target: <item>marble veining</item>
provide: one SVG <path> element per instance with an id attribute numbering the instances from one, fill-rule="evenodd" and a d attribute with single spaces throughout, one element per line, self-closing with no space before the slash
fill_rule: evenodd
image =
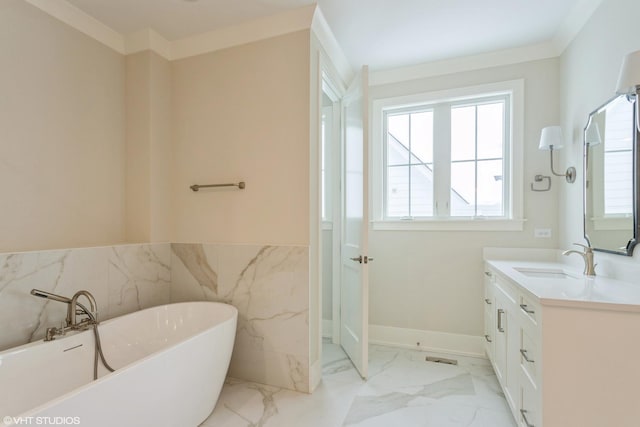
<path id="1" fill-rule="evenodd" d="M 445 427 L 516 427 L 515 423 L 488 360 L 430 353 L 371 345 L 370 350 L 370 367 L 373 373 L 367 381 L 363 381 L 337 345 L 325 342 L 323 346 L 323 380 L 314 393 L 310 395 L 280 388 L 231 379 L 225 384 L 217 407 L 201 427 L 261 426 L 268 427 L 337 427 L 341 426 L 386 427 L 392 425 L 406 427 L 420 426 Z M 458 366 L 446 365 L 425 361 L 426 354 L 458 359 Z"/>
<path id="2" fill-rule="evenodd" d="M 103 247 L 0 254 L 0 322 L 3 332 L 0 336 L 0 350 L 6 349 L 41 339 L 47 327 L 59 326 L 66 317 L 66 305 L 29 295 L 32 288 L 36 288 L 70 297 L 79 290 L 84 289 L 92 293 L 97 300 L 99 318 L 103 320 L 144 308 L 169 303 L 171 278 L 170 267 L 171 258 L 169 244 L 142 244 Z"/>
<path id="3" fill-rule="evenodd" d="M 171 261 L 169 245 L 140 245 L 138 246 L 116 246 L 111 248 L 108 260 L 108 282 L 109 294 L 108 317 L 116 317 L 134 311 L 166 303 L 170 299 L 171 271 L 170 265 Z"/>
<path id="4" fill-rule="evenodd" d="M 225 302 L 236 307 L 239 311 L 235 346 L 230 368 L 230 375 L 242 379 L 302 391 L 308 391 L 308 319 L 309 307 L 308 284 L 308 247 L 294 246 L 220 245 L 213 244 L 172 244 L 172 273 L 171 302 L 202 300 Z"/>
<path id="5" fill-rule="evenodd" d="M 345 425 L 357 424 L 366 419 L 392 412 L 408 407 L 412 403 L 421 401 L 427 404 L 426 399 L 438 399 L 449 396 L 458 395 L 474 395 L 475 392 L 470 374 L 466 373 L 450 379 L 441 380 L 431 384 L 424 385 L 417 392 L 395 391 L 378 396 L 357 396 L 345 421 Z"/>
<path id="6" fill-rule="evenodd" d="M 207 262 L 207 257 L 203 249 L 202 245 L 176 244 L 172 244 L 171 248 L 174 253 L 191 273 L 200 286 L 210 289 L 214 294 L 218 294 L 218 279 L 217 274 Z"/>

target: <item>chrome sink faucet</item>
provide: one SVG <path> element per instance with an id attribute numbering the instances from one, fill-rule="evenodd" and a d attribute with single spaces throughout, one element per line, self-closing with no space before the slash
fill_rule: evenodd
<path id="1" fill-rule="evenodd" d="M 563 255 L 567 256 L 574 253 L 582 256 L 585 264 L 584 270 L 583 274 L 587 276 L 596 276 L 595 269 L 593 247 L 584 245 L 577 243 L 573 244 L 584 248 L 584 252 L 576 250 L 567 250 L 563 252 Z"/>
<path id="2" fill-rule="evenodd" d="M 57 336 L 65 335 L 68 330 L 84 330 L 97 323 L 97 305 L 94 297 L 87 290 L 81 290 L 75 293 L 72 298 L 69 298 L 59 295 L 36 289 L 32 289 L 31 294 L 38 297 L 49 299 L 55 301 L 64 303 L 68 305 L 65 325 L 59 328 L 51 327 L 46 329 L 45 341 L 51 341 Z M 86 297 L 89 302 L 90 310 L 77 300 L 82 296 Z M 88 317 L 80 321 L 77 320 L 77 315 L 85 315 Z"/>

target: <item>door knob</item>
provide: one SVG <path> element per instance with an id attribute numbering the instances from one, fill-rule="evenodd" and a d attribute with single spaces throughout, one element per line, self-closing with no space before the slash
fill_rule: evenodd
<path id="1" fill-rule="evenodd" d="M 349 258 L 353 261 L 357 261 L 357 262 L 361 263 L 363 262 L 363 258 L 361 254 L 360 256 L 356 257 Z"/>

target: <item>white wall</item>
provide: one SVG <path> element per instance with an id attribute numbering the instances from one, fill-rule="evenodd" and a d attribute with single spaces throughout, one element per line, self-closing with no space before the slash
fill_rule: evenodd
<path id="1" fill-rule="evenodd" d="M 129 242 L 168 242 L 170 238 L 171 220 L 170 190 L 171 184 L 171 63 L 150 50 L 126 56 L 126 235 Z"/>
<path id="2" fill-rule="evenodd" d="M 583 181 L 582 157 L 582 135 L 589 113 L 615 95 L 615 88 L 623 57 L 628 53 L 640 49 L 640 26 L 637 21 L 640 14 L 640 3 L 636 0 L 605 0 L 562 55 L 560 60 L 562 125 L 569 146 L 565 153 L 565 162 L 576 166 L 578 171 L 577 184 Z M 583 242 L 582 213 L 582 185 L 567 186 L 562 184 L 559 211 L 561 233 L 559 247 L 567 248 L 574 242 Z M 620 256 L 596 253 L 596 260 L 600 265 L 599 271 L 603 271 L 607 264 L 628 261 Z M 640 263 L 640 251 L 636 250 L 633 259 Z"/>
<path id="3" fill-rule="evenodd" d="M 554 179 L 552 191 L 537 193 L 528 190 L 535 174 L 549 174 L 548 152 L 540 152 L 537 148 L 542 127 L 559 123 L 559 62 L 557 58 L 446 75 L 388 85 L 371 87 L 371 99 L 382 98 L 518 79 L 525 80 L 524 167 L 524 215 L 527 220 L 523 232 L 489 232 L 467 231 L 451 232 L 429 231 L 372 231 L 370 237 L 370 255 L 376 259 L 370 268 L 370 324 L 391 327 L 476 336 L 481 334 L 483 327 L 482 290 L 482 248 L 486 246 L 517 247 L 537 247 L 554 248 L 557 243 L 557 190 L 561 183 Z M 554 236 L 550 239 L 537 239 L 532 235 L 536 227 L 551 228 Z"/>
<path id="4" fill-rule="evenodd" d="M 2 87 L 0 99 L 0 187 L 2 206 L 0 213 L 0 251 L 12 251 L 111 244 L 124 242 L 125 100 L 125 65 L 123 56 L 21 0 L 1 0 L 0 5 L 0 80 Z"/>
<path id="5" fill-rule="evenodd" d="M 310 33 L 306 30 L 172 62 L 173 173 L 172 200 L 174 221 L 172 239 L 179 242 L 242 243 L 309 245 L 309 133 L 310 79 L 309 75 Z M 195 194 L 189 189 L 189 185 L 237 182 L 246 181 L 246 190 L 201 190 Z"/>

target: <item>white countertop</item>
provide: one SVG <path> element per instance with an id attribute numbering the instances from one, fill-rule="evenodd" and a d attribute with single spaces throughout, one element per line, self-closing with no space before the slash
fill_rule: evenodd
<path id="1" fill-rule="evenodd" d="M 599 309 L 640 312 L 640 286 L 635 284 L 600 276 L 588 277 L 564 264 L 555 262 L 540 262 L 509 260 L 493 260 L 487 259 L 486 262 L 496 270 L 502 276 L 518 286 L 527 293 L 539 300 L 542 305 L 550 305 Z M 546 271 L 563 272 L 566 277 L 552 277 L 559 275 L 551 274 L 546 277 L 533 277 L 522 273 L 527 270 L 536 271 Z"/>

